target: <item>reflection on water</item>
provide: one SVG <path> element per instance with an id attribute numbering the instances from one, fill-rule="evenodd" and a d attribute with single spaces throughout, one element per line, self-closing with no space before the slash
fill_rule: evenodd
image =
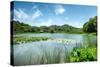
<path id="1" fill-rule="evenodd" d="M 58 34 L 60 33 L 56 34 L 44 33 L 46 34 L 41 33 L 43 34 L 27 34 L 15 35 L 18 36 L 25 36 L 34 37 L 38 37 L 36 36 L 41 37 L 42 35 L 42 37 L 46 36 L 44 37 L 50 37 L 56 39 L 64 38 L 65 39 L 70 39 L 75 40 L 80 42 L 66 44 L 64 43 L 60 43 L 53 41 L 45 41 L 33 42 L 16 45 L 13 45 L 14 53 L 14 65 L 21 65 L 36 64 L 43 64 L 58 63 L 64 63 L 69 62 L 69 55 L 70 51 L 74 48 L 72 47 L 78 47 L 76 48 L 82 47 L 83 47 L 83 48 L 87 46 L 86 44 L 89 43 L 87 44 L 91 44 L 88 46 L 92 46 L 96 44 L 96 36 L 81 35 L 77 34 Z"/>

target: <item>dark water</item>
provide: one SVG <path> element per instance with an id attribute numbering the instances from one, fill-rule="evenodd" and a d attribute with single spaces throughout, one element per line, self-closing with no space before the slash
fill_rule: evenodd
<path id="1" fill-rule="evenodd" d="M 30 33 L 26 34 L 22 34 L 16 35 L 14 36 L 18 36 L 33 37 L 49 37 L 55 39 L 68 39 L 76 41 L 74 43 L 70 42 L 68 44 L 61 42 L 61 43 L 54 41 L 43 41 L 33 42 L 16 45 L 13 45 L 14 53 L 14 65 L 22 65 L 37 64 L 47 64 L 60 63 L 64 63 L 69 62 L 69 56 L 70 56 L 69 54 L 71 50 L 75 47 L 79 48 L 81 47 L 85 48 L 87 45 L 87 43 L 89 47 L 91 47 L 95 45 L 96 45 L 97 42 L 96 37 L 97 36 L 90 35 L 74 34 L 61 34 L 57 33 L 55 34 L 47 33 L 35 34 Z"/>

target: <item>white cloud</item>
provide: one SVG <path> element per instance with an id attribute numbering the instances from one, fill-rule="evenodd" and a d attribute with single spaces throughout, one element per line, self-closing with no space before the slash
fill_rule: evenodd
<path id="1" fill-rule="evenodd" d="M 21 9 L 14 9 L 14 16 L 13 20 L 17 20 L 21 22 L 28 22 L 29 23 L 34 21 L 35 19 L 41 17 L 39 16 L 43 16 L 43 13 L 38 9 L 34 10 L 36 11 L 32 13 L 26 13 L 25 10 Z M 34 8 L 36 8 L 35 6 Z M 32 9 L 33 9 L 33 8 L 32 7 Z"/>
<path id="2" fill-rule="evenodd" d="M 46 23 L 47 23 L 46 26 L 49 26 L 53 24 L 53 20 L 52 19 L 48 19 Z"/>
<path id="3" fill-rule="evenodd" d="M 66 11 L 62 5 L 56 5 L 55 8 L 55 13 L 56 15 L 61 14 L 62 14 Z"/>
<path id="4" fill-rule="evenodd" d="M 15 14 L 14 19 L 21 20 L 19 21 L 23 20 L 25 20 L 30 16 L 28 14 L 23 11 L 25 10 L 17 9 L 19 10 L 14 9 L 14 16 Z M 15 17 L 16 17 L 16 18 L 15 19 Z"/>
<path id="5" fill-rule="evenodd" d="M 31 20 L 35 20 L 37 18 L 44 15 L 42 13 L 38 8 L 35 13 L 34 12 L 31 18 Z"/>
<path id="6" fill-rule="evenodd" d="M 39 8 L 35 5 L 33 5 L 32 10 L 37 9 Z"/>

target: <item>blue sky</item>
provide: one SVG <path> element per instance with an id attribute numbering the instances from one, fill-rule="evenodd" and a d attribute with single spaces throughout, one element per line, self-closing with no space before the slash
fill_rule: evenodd
<path id="1" fill-rule="evenodd" d="M 10 11 L 12 11 L 12 14 L 14 12 L 13 20 L 15 20 L 29 24 L 32 26 L 44 26 L 57 25 L 61 25 L 68 24 L 75 27 L 81 28 L 85 22 L 86 22 L 90 19 L 88 18 L 91 18 L 97 15 L 97 7 L 95 6 L 91 6 L 79 5 L 63 4 L 46 3 L 31 2 L 27 2 L 15 1 L 14 4 L 14 9 Z"/>

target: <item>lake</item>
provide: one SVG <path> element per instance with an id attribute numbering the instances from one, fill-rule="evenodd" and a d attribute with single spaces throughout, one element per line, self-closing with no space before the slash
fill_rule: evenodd
<path id="1" fill-rule="evenodd" d="M 14 65 L 28 65 L 35 64 L 33 65 L 40 64 L 50 64 L 61 63 L 65 63 L 70 62 L 69 60 L 70 54 L 70 50 L 71 52 L 73 48 L 86 48 L 87 46 L 91 47 L 96 45 L 97 43 L 97 37 L 95 35 L 91 35 L 85 34 L 86 35 L 80 34 L 73 34 L 57 33 L 25 33 L 27 34 L 23 34 L 13 35 L 16 36 L 33 37 L 48 37 L 53 39 L 55 40 L 59 39 L 57 40 L 66 39 L 71 41 L 67 43 L 67 44 L 63 42 L 54 41 L 52 40 L 40 41 L 32 42 L 17 44 L 11 45 L 13 46 L 12 50 L 13 48 L 13 52 L 14 58 L 13 56 L 14 61 Z M 73 41 L 75 42 L 72 42 Z"/>

